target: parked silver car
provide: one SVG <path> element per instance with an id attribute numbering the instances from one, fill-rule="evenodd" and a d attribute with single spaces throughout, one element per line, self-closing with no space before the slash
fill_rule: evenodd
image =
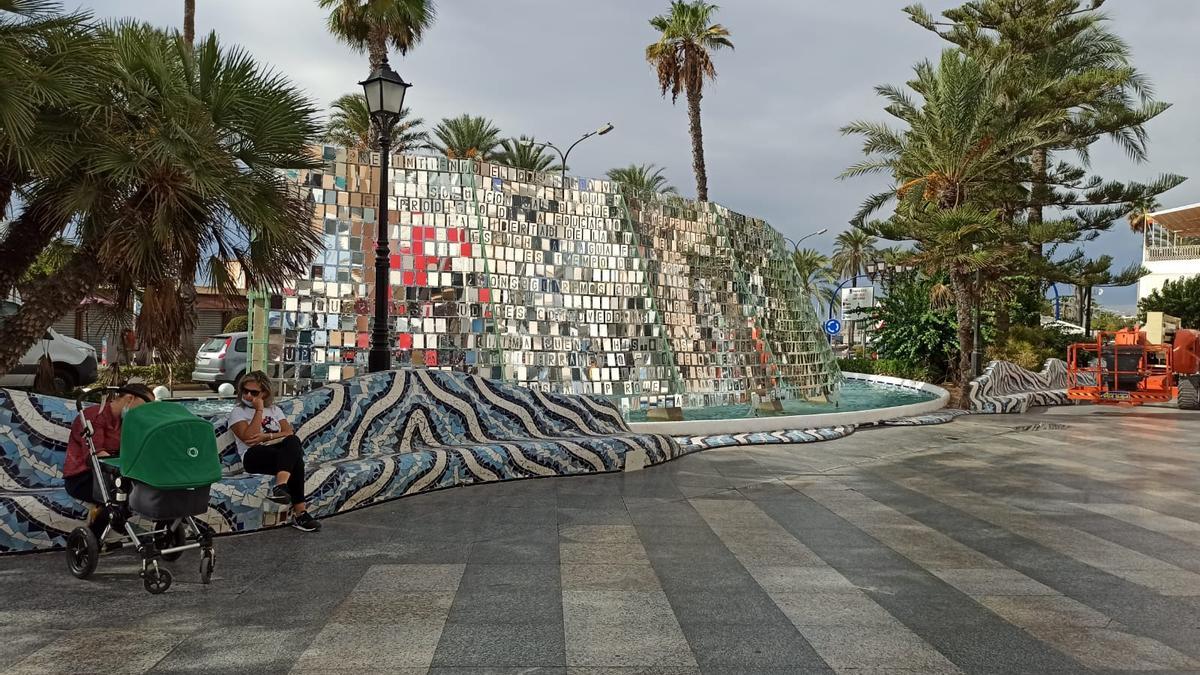
<path id="1" fill-rule="evenodd" d="M 221 384 L 228 382 L 235 385 L 240 377 L 245 373 L 248 353 L 248 332 L 243 332 L 221 334 L 210 338 L 200 347 L 195 360 L 195 369 L 190 377 L 194 382 L 205 383 L 215 392 Z"/>

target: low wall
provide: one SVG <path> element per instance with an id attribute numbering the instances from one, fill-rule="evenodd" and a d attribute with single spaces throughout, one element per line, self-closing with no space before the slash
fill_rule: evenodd
<path id="1" fill-rule="evenodd" d="M 535 477 L 620 471 L 668 461 L 684 452 L 671 436 L 629 430 L 617 407 L 604 398 L 550 394 L 446 371 L 401 370 L 360 377 L 279 402 L 304 442 L 309 473 L 306 500 L 315 516 L 325 516 L 412 494 L 468 484 Z M 0 389 L 0 554 L 60 547 L 68 531 L 84 523 L 86 508 L 62 490 L 62 468 L 70 427 L 76 416 L 73 401 Z M 246 531 L 278 525 L 282 512 L 264 498 L 272 478 L 243 473 L 223 416 L 212 420 L 225 467 L 226 478 L 213 486 L 206 521 L 219 532 Z"/>
<path id="2" fill-rule="evenodd" d="M 1030 407 L 1062 405 L 1069 403 L 1067 396 L 1067 364 L 1059 359 L 1051 358 L 1045 362 L 1040 372 L 1033 372 L 1006 361 L 991 361 L 982 375 L 969 384 L 968 396 L 972 413 L 998 414 L 1025 413 Z"/>

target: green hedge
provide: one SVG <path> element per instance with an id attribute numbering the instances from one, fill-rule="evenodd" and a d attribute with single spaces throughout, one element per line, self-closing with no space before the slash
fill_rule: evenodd
<path id="1" fill-rule="evenodd" d="M 842 371 L 887 376 L 928 382 L 931 378 L 930 372 L 924 366 L 895 359 L 877 359 L 852 358 L 838 360 L 839 367 Z"/>

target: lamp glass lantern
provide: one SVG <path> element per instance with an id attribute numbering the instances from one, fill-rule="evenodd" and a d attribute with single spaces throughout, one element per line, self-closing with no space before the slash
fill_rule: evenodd
<path id="1" fill-rule="evenodd" d="M 382 67 L 374 71 L 368 79 L 361 82 L 368 105 L 368 109 L 373 116 L 384 115 L 392 119 L 398 118 L 402 112 L 406 91 L 412 84 L 404 82 L 402 78 L 385 63 Z"/>

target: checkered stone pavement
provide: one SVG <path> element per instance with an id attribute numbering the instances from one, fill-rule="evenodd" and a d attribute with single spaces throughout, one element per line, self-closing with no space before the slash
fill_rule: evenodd
<path id="1" fill-rule="evenodd" d="M 738 447 L 700 452 L 639 472 L 485 485 L 416 496 L 327 519 L 319 536 L 279 530 L 218 539 L 218 572 L 211 587 L 196 584 L 194 553 L 173 564 L 179 580 L 165 596 L 150 596 L 141 589 L 130 555 L 104 557 L 95 579 L 84 583 L 68 576 L 61 552 L 0 558 L 0 672 L 493 673 L 799 673 L 814 672 L 1015 673 L 1200 670 L 1200 415 L 1171 410 L 1071 408 L 1018 416 L 966 417 L 944 426 L 864 429 L 846 438 L 819 443 Z"/>

